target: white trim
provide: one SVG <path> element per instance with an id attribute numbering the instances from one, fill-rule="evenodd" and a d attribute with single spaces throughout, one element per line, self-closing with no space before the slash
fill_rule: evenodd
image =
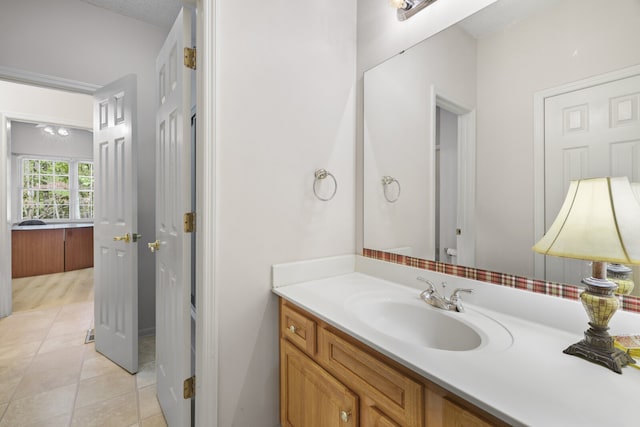
<path id="1" fill-rule="evenodd" d="M 10 194 L 7 194 L 11 180 L 11 168 L 10 141 L 9 130 L 7 126 L 8 120 L 6 115 L 0 112 L 0 165 L 4 166 L 4 173 L 0 173 L 0 198 L 6 201 L 6 209 L 0 209 L 0 243 L 0 251 L 5 255 L 0 258 L 0 318 L 8 316 L 12 313 L 12 292 L 11 249 L 11 209 Z"/>
<path id="2" fill-rule="evenodd" d="M 432 118 L 430 151 L 435 154 L 436 138 L 436 106 L 458 115 L 458 176 L 457 227 L 463 230 L 463 234 L 457 238 L 462 243 L 462 247 L 458 247 L 458 254 L 457 263 L 463 265 L 475 265 L 475 204 L 476 182 L 476 115 L 475 110 L 452 98 L 432 84 L 431 89 L 431 98 Z M 432 182 L 435 182 L 435 155 L 433 155 L 429 166 L 432 171 Z M 431 236 L 435 235 L 435 215 L 432 222 Z M 435 199 L 435 191 L 432 191 L 431 206 L 436 206 Z"/>
<path id="3" fill-rule="evenodd" d="M 0 79 L 15 82 L 63 90 L 79 93 L 89 94 L 93 94 L 100 86 L 88 83 L 81 82 L 47 75 L 8 67 L 0 66 Z"/>
<path id="4" fill-rule="evenodd" d="M 196 245 L 196 301 L 197 307 L 196 330 L 196 401 L 195 426 L 218 427 L 218 314 L 216 292 L 216 258 L 217 184 L 218 157 L 216 151 L 217 136 L 215 131 L 216 113 L 216 97 L 218 84 L 216 70 L 217 37 L 216 30 L 216 0 L 197 0 L 197 46 L 199 53 L 197 57 L 197 106 L 198 110 L 196 152 L 196 183 L 197 193 L 196 202 L 197 222 Z"/>
<path id="5" fill-rule="evenodd" d="M 626 78 L 640 74 L 640 64 L 576 81 L 534 93 L 533 101 L 534 123 L 534 138 L 533 142 L 534 158 L 534 241 L 532 245 L 543 237 L 545 230 L 545 203 L 544 136 L 544 107 L 546 98 L 548 98 Z M 546 276 L 545 265 L 546 259 L 544 255 L 534 253 L 534 277 L 542 279 Z"/>

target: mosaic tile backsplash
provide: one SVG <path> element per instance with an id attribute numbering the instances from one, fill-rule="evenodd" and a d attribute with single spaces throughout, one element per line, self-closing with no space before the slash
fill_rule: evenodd
<path id="1" fill-rule="evenodd" d="M 572 285 L 562 284 L 533 279 L 502 273 L 432 261 L 365 248 L 363 252 L 363 256 L 371 258 L 437 272 L 486 282 L 503 286 L 575 300 L 579 299 L 579 287 Z M 626 311 L 640 313 L 640 298 L 633 296 L 620 296 L 620 308 Z"/>

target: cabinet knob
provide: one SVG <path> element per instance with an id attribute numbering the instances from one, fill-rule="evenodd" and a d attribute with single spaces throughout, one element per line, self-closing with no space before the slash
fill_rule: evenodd
<path id="1" fill-rule="evenodd" d="M 288 329 L 291 333 L 296 333 L 297 328 L 293 324 L 289 326 Z"/>
<path id="2" fill-rule="evenodd" d="M 351 412 L 343 410 L 341 411 L 340 412 L 340 419 L 344 422 L 348 422 L 351 416 Z"/>
<path id="3" fill-rule="evenodd" d="M 151 252 L 155 252 L 159 250 L 160 250 L 160 243 L 157 239 L 155 242 L 149 243 L 148 242 L 148 246 L 151 251 Z"/>

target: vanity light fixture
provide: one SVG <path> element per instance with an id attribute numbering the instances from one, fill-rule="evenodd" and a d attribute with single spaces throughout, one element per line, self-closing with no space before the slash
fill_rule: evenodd
<path id="1" fill-rule="evenodd" d="M 636 363 L 628 354 L 614 347 L 613 339 L 608 332 L 608 324 L 619 305 L 618 298 L 614 295 L 617 285 L 607 279 L 607 263 L 640 264 L 640 203 L 636 197 L 626 177 L 585 179 L 571 182 L 566 198 L 557 217 L 547 232 L 533 248 L 535 252 L 548 255 L 592 261 L 592 276 L 581 281 L 587 287 L 580 295 L 580 299 L 588 315 L 590 328 L 584 333 L 585 339 L 564 349 L 564 353 L 577 356 L 605 366 L 618 373 L 622 373 L 621 367 Z"/>
<path id="2" fill-rule="evenodd" d="M 389 0 L 392 6 L 397 9 L 397 18 L 399 21 L 403 21 L 409 18 L 414 15 L 418 12 L 436 1 L 437 0 Z"/>

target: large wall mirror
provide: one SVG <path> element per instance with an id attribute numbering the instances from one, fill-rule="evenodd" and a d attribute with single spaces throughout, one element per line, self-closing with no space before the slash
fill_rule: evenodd
<path id="1" fill-rule="evenodd" d="M 500 0 L 467 19 L 427 39 L 364 73 L 364 247 L 539 279 L 576 284 L 590 272 L 587 263 L 556 264 L 547 257 L 536 258 L 531 248 L 555 217 L 564 198 L 570 180 L 598 176 L 628 176 L 631 182 L 640 182 L 640 48 L 640 0 Z"/>

